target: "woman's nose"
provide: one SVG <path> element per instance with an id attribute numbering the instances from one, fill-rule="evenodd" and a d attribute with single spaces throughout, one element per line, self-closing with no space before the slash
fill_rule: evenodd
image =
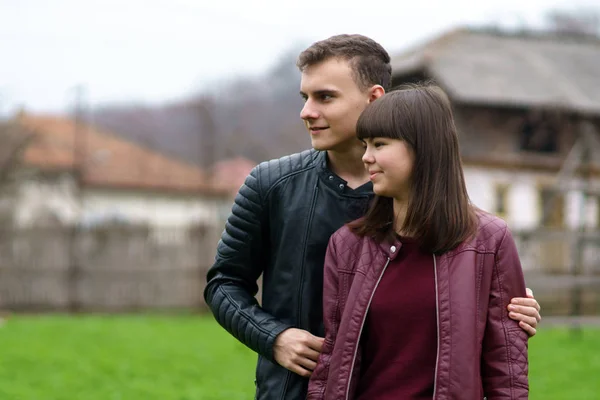
<path id="1" fill-rule="evenodd" d="M 372 163 L 373 162 L 373 158 L 369 150 L 367 149 L 365 149 L 365 151 L 362 157 L 362 159 L 363 163 L 368 164 Z"/>

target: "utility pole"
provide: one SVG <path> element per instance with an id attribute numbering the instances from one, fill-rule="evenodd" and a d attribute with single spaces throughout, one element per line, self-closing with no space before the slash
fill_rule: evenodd
<path id="1" fill-rule="evenodd" d="M 77 241 L 81 220 L 84 214 L 83 205 L 83 193 L 85 178 L 85 150 L 86 144 L 84 106 L 84 95 L 85 89 L 81 84 L 74 88 L 75 94 L 75 100 L 73 116 L 73 162 L 72 166 L 74 186 L 73 201 L 74 199 L 74 217 L 69 228 L 69 260 L 67 284 L 68 296 L 68 303 L 69 311 L 75 313 L 81 311 L 81 304 L 78 290 L 81 277 L 81 260 L 79 259 Z"/>
<path id="2" fill-rule="evenodd" d="M 588 240 L 586 234 L 588 230 L 586 221 L 588 213 L 588 204 L 591 197 L 593 182 L 592 166 L 593 162 L 592 157 L 592 149 L 595 145 L 594 134 L 594 128 L 590 121 L 584 119 L 578 128 L 578 133 L 582 146 L 580 156 L 581 177 L 583 181 L 581 187 L 581 195 L 578 213 L 577 227 L 577 231 L 573 245 L 574 254 L 574 261 L 571 272 L 576 280 L 584 271 L 584 253 Z M 571 299 L 571 315 L 576 318 L 582 314 L 582 289 L 580 283 L 576 281 L 572 288 Z M 574 323 L 571 327 L 574 334 L 581 334 L 581 328 L 578 323 Z"/>
<path id="3" fill-rule="evenodd" d="M 211 187 L 214 183 L 214 166 L 216 159 L 216 125 L 214 117 L 214 104 L 212 100 L 209 96 L 204 96 L 199 99 L 197 104 L 199 121 L 199 155 L 200 159 L 198 165 L 200 165 L 205 173 L 201 184 L 207 184 Z M 216 235 L 216 230 L 211 228 L 213 224 L 203 220 L 200 224 L 196 226 L 196 231 L 200 242 L 198 248 L 199 252 L 198 257 L 199 267 L 201 277 L 205 274 L 210 261 L 209 254 L 214 254 L 213 250 L 208 244 L 213 242 L 213 235 Z M 219 221 L 219 199 L 210 200 L 212 212 L 210 218 L 214 218 L 213 223 Z M 204 303 L 202 301 L 199 306 L 202 308 Z"/>
<path id="4" fill-rule="evenodd" d="M 210 97 L 208 96 L 200 98 L 199 103 L 200 133 L 200 151 L 201 163 L 207 170 L 214 165 L 216 158 L 216 125 L 214 117 L 214 103 Z"/>

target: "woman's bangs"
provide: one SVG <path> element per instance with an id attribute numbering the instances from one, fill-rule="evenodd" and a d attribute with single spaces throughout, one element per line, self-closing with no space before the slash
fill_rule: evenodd
<path id="1" fill-rule="evenodd" d="M 368 105 L 357 121 L 356 131 L 358 139 L 362 140 L 376 138 L 388 138 L 399 139 L 399 132 L 396 132 L 397 128 L 394 115 L 397 111 L 392 110 L 393 102 L 388 102 L 385 96 Z"/>

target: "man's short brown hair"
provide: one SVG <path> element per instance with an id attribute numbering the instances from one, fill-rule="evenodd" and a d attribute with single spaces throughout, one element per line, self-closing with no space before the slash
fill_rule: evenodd
<path id="1" fill-rule="evenodd" d="M 356 34 L 341 34 L 314 43 L 300 54 L 297 61 L 297 65 L 301 72 L 307 67 L 317 64 L 332 58 L 337 58 L 348 61 L 353 71 L 355 81 L 363 90 L 373 85 L 381 85 L 386 91 L 390 89 L 391 85 L 391 72 L 390 57 L 386 50 L 378 43 L 371 39 L 365 36 Z"/>

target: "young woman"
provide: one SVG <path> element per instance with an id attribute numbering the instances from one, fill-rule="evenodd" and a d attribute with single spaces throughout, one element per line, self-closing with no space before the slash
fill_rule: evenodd
<path id="1" fill-rule="evenodd" d="M 506 308 L 511 298 L 526 296 L 524 278 L 514 241 L 504 221 L 475 208 L 469 201 L 462 169 L 457 134 L 449 100 L 439 87 L 427 85 L 406 87 L 383 96 L 368 106 L 358 120 L 357 135 L 366 147 L 363 161 L 370 174 L 376 198 L 366 216 L 338 230 L 331 238 L 326 256 L 324 278 L 324 319 L 326 335 L 321 354 L 309 384 L 308 399 L 357 399 L 361 400 L 422 399 L 528 399 L 527 334 L 507 315 Z"/>

